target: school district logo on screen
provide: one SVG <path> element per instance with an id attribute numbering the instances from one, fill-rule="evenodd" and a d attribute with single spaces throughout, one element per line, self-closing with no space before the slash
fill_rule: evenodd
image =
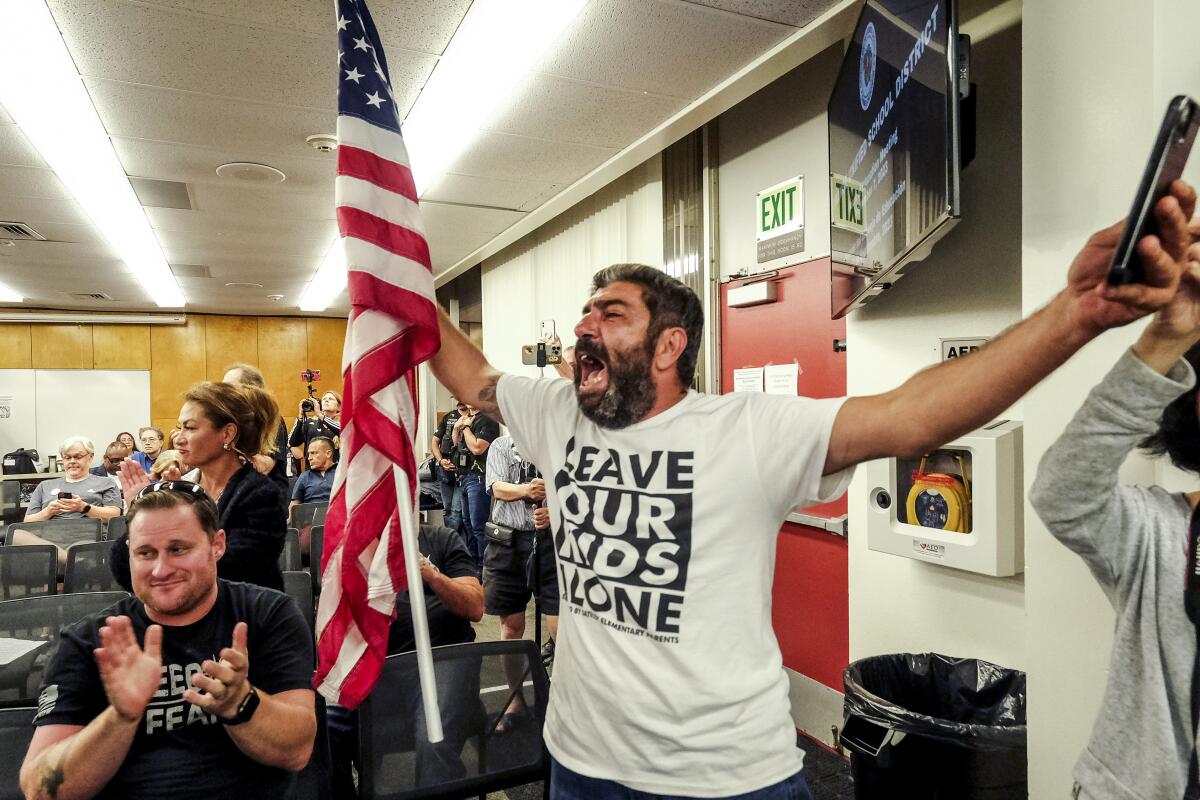
<path id="1" fill-rule="evenodd" d="M 869 108 L 873 94 L 873 89 L 876 72 L 877 44 L 875 29 L 873 22 L 868 24 L 864 32 L 859 65 L 859 97 L 861 108 L 865 111 Z"/>

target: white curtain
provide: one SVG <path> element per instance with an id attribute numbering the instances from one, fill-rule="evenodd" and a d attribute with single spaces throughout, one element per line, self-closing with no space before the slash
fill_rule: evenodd
<path id="1" fill-rule="evenodd" d="M 520 346 L 537 340 L 541 321 L 553 319 L 564 347 L 574 342 L 574 328 L 588 294 L 592 275 L 600 268 L 614 263 L 637 262 L 661 268 L 663 255 L 662 236 L 663 225 L 660 159 L 657 155 L 483 263 L 482 278 L 484 351 L 492 365 L 504 371 L 533 375 L 539 374 L 535 367 L 521 365 Z"/>

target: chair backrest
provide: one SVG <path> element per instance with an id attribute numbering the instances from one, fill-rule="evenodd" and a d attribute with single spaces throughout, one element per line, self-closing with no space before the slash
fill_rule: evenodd
<path id="1" fill-rule="evenodd" d="M 291 508 L 290 513 L 290 526 L 299 529 L 323 523 L 328 509 L 328 501 L 318 501 L 320 502 L 301 503 Z"/>
<path id="2" fill-rule="evenodd" d="M 110 542 L 96 542 L 78 543 L 68 547 L 63 586 L 64 593 L 117 591 L 121 589 L 110 569 L 109 560 L 112 546 Z"/>
<path id="3" fill-rule="evenodd" d="M 123 516 L 117 516 L 107 521 L 104 532 L 103 539 L 109 541 L 115 541 L 127 533 L 127 519 Z"/>
<path id="4" fill-rule="evenodd" d="M 316 525 L 311 528 L 309 539 L 309 571 L 312 581 L 314 595 L 320 595 L 323 570 L 322 565 L 324 525 Z"/>
<path id="5" fill-rule="evenodd" d="M 308 572 L 300 570 L 283 571 L 284 591 L 296 602 L 309 627 L 310 631 L 315 628 L 315 616 L 311 578 Z"/>
<path id="6" fill-rule="evenodd" d="M 412 798 L 480 795 L 546 778 L 548 763 L 541 733 L 549 694 L 548 680 L 535 643 L 526 639 L 445 646 L 433 649 L 434 670 L 445 739 L 435 744 L 428 743 L 414 652 L 387 657 L 380 679 L 359 709 L 360 797 L 364 800 L 408 800 Z M 526 721 L 499 737 L 495 729 L 513 698 L 519 696 L 528 713 Z M 505 674 L 523 674 L 518 686 L 510 688 Z"/>
<path id="7" fill-rule="evenodd" d="M 25 512 L 20 500 L 21 490 L 20 481 L 13 479 L 0 481 L 0 524 L 7 524 L 22 521 Z"/>
<path id="8" fill-rule="evenodd" d="M 79 542 L 98 542 L 102 540 L 102 520 L 90 518 L 76 518 L 74 519 L 54 519 L 38 522 L 19 522 L 8 526 L 5 535 L 5 544 L 10 546 L 15 532 L 21 530 L 36 536 L 48 543 L 64 548 Z"/>
<path id="9" fill-rule="evenodd" d="M 55 594 L 57 590 L 58 547 L 47 544 L 0 547 L 0 598 L 6 600 Z"/>
<path id="10" fill-rule="evenodd" d="M 23 657 L 7 665 L 0 672 L 0 702 L 36 700 L 43 672 L 58 645 L 61 630 L 88 615 L 105 609 L 127 596 L 124 591 L 64 594 L 0 601 L 0 637 L 46 642 L 48 646 L 39 649 L 30 657 Z"/>
<path id="11" fill-rule="evenodd" d="M 298 529 L 288 528 L 286 532 L 284 546 L 279 558 L 279 566 L 282 572 L 303 570 L 301 549 Z"/>
<path id="12" fill-rule="evenodd" d="M 15 707 L 0 709 L 0 800 L 24 800 L 24 795 L 19 785 L 19 770 L 35 730 L 32 723 L 37 711 L 37 707 Z"/>

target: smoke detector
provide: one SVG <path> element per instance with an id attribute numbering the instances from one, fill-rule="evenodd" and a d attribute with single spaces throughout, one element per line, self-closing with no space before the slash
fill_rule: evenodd
<path id="1" fill-rule="evenodd" d="M 218 166 L 215 171 L 218 176 L 251 183 L 282 183 L 286 177 L 284 173 L 276 168 L 261 164 L 246 162 L 233 162 Z"/>
<path id="2" fill-rule="evenodd" d="M 265 297 L 270 300 L 275 301 L 279 301 L 283 299 L 285 295 L 279 294 L 270 294 Z"/>
<path id="3" fill-rule="evenodd" d="M 331 134 L 315 134 L 307 137 L 306 142 L 314 149 L 321 153 L 333 152 L 338 147 L 338 141 L 336 136 Z"/>

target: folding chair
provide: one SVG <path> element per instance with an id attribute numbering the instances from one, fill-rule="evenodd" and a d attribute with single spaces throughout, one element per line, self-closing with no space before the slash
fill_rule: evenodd
<path id="1" fill-rule="evenodd" d="M 415 652 L 387 657 L 380 679 L 359 710 L 359 791 L 361 800 L 405 800 L 477 796 L 541 780 L 548 786 L 548 758 L 541 735 L 550 688 L 536 645 L 532 640 L 510 640 L 445 646 L 433 649 L 438 698 L 445 737 L 438 745 L 427 742 Z M 495 731 L 507 707 L 518 696 L 530 714 L 526 721 L 500 736 Z M 509 688 L 504 662 L 522 677 L 516 689 Z"/>
<path id="2" fill-rule="evenodd" d="M 108 541 L 115 541 L 127 533 L 127 519 L 123 516 L 117 516 L 107 521 L 103 538 Z"/>
<path id="3" fill-rule="evenodd" d="M 18 522 L 23 519 L 25 511 L 21 504 L 21 491 L 20 480 L 1 480 L 0 485 L 0 523 L 5 525 Z"/>
<path id="4" fill-rule="evenodd" d="M 24 794 L 19 785 L 19 771 L 35 729 L 32 723 L 37 711 L 37 707 L 15 707 L 0 709 L 0 800 L 24 800 Z"/>
<path id="5" fill-rule="evenodd" d="M 46 643 L 42 647 L 0 668 L 0 702 L 36 700 L 42 675 L 58 645 L 61 630 L 88 615 L 106 609 L 128 595 L 115 591 L 52 595 L 0 601 L 0 637 Z"/>
<path id="6" fill-rule="evenodd" d="M 323 551 L 323 525 L 316 525 L 311 528 L 309 542 L 310 551 L 309 572 L 312 577 L 313 593 L 315 597 L 320 594 L 323 569 L 322 565 Z"/>
<path id="7" fill-rule="evenodd" d="M 65 593 L 120 591 L 121 587 L 113 576 L 109 563 L 111 542 L 98 542 L 78 543 L 68 547 L 63 587 Z"/>
<path id="8" fill-rule="evenodd" d="M 294 528 L 287 528 L 284 546 L 279 559 L 279 565 L 282 572 L 303 570 L 301 550 L 298 530 Z"/>
<path id="9" fill-rule="evenodd" d="M 315 629 L 315 617 L 311 577 L 307 572 L 300 570 L 283 572 L 284 589 L 286 594 L 296 602 L 311 631 Z"/>
<path id="10" fill-rule="evenodd" d="M 25 531 L 49 543 L 65 549 L 78 542 L 102 542 L 102 523 L 100 519 L 86 518 L 76 518 L 74 519 L 54 519 L 38 522 L 20 522 L 9 525 L 5 532 L 5 545 L 12 545 L 14 534 L 18 531 Z"/>
<path id="11" fill-rule="evenodd" d="M 0 596 L 4 600 L 38 596 L 54 595 L 57 591 L 58 548 L 48 544 L 0 547 Z"/>

